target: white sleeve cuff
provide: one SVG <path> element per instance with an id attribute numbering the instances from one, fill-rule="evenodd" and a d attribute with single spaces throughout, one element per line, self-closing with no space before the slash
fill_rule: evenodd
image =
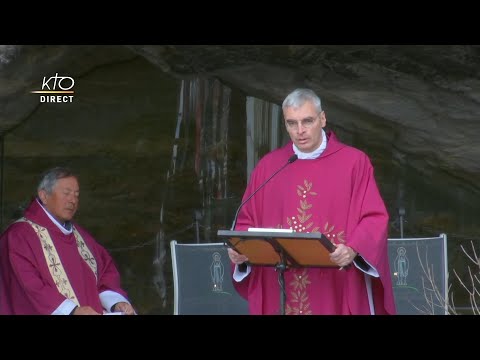
<path id="1" fill-rule="evenodd" d="M 362 260 L 370 267 L 367 269 L 365 269 L 358 265 L 357 264 L 355 260 L 353 262 L 356 267 L 363 272 L 368 275 L 378 278 L 379 276 L 379 274 L 376 268 L 372 266 L 369 262 L 362 257 Z"/>
<path id="2" fill-rule="evenodd" d="M 239 271 L 238 266 L 239 265 L 235 265 L 234 273 L 233 274 L 233 278 L 236 282 L 240 282 L 241 281 L 250 274 L 251 270 L 251 266 L 249 265 L 247 265 L 247 267 L 246 271 L 242 272 Z"/>
<path id="3" fill-rule="evenodd" d="M 67 299 L 66 299 L 50 314 L 53 315 L 70 315 L 70 314 L 77 305 L 76 304 L 76 303 L 71 300 Z"/>
<path id="4" fill-rule="evenodd" d="M 130 303 L 125 297 L 118 293 L 110 290 L 107 290 L 99 294 L 99 296 L 101 303 L 103 307 L 107 312 L 111 312 L 111 310 L 112 306 L 119 302 L 125 302 L 130 304 Z"/>

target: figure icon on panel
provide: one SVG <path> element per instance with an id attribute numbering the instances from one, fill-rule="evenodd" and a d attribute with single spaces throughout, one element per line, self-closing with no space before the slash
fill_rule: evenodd
<path id="1" fill-rule="evenodd" d="M 406 255 L 406 249 L 403 247 L 399 247 L 397 250 L 397 255 L 394 261 L 394 266 L 397 277 L 397 281 L 396 285 L 407 285 L 407 284 L 406 280 L 408 275 L 409 261 Z"/>
<path id="2" fill-rule="evenodd" d="M 224 267 L 223 263 L 221 261 L 221 257 L 220 253 L 216 252 L 212 255 L 213 259 L 210 269 L 211 271 L 211 276 L 213 285 L 213 289 L 211 289 L 215 292 L 221 292 L 223 291 L 223 287 Z"/>

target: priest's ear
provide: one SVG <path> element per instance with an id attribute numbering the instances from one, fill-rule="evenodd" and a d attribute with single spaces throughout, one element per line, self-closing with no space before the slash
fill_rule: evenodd
<path id="1" fill-rule="evenodd" d="M 38 197 L 43 205 L 47 204 L 46 203 L 47 196 L 47 192 L 44 190 L 39 190 L 38 193 Z"/>

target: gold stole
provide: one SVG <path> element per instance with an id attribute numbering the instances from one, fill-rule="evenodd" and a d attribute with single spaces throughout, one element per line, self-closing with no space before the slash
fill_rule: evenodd
<path id="1" fill-rule="evenodd" d="M 23 217 L 16 222 L 22 221 L 27 222 L 30 224 L 38 236 L 42 244 L 43 251 L 50 273 L 59 292 L 67 298 L 79 305 L 79 302 L 73 289 L 70 283 L 67 275 L 62 264 L 53 242 L 49 234 L 47 229 Z M 83 259 L 88 264 L 98 281 L 97 264 L 95 259 L 85 243 L 82 237 L 72 224 L 73 230 L 79 253 Z"/>

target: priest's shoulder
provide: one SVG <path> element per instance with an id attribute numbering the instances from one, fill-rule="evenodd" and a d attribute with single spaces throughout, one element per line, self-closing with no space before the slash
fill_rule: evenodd
<path id="1" fill-rule="evenodd" d="M 273 150 L 267 153 L 261 157 L 258 163 L 259 164 L 261 163 L 266 164 L 264 163 L 272 164 L 276 163 L 280 164 L 285 162 L 294 154 L 293 151 L 292 142 L 290 141 L 284 146 Z"/>
<path id="2" fill-rule="evenodd" d="M 362 150 L 352 146 L 351 145 L 343 144 L 342 148 L 341 148 L 339 153 L 343 156 L 346 156 L 350 158 L 354 159 L 358 161 L 365 161 L 369 163 L 371 162 L 368 154 Z"/>

